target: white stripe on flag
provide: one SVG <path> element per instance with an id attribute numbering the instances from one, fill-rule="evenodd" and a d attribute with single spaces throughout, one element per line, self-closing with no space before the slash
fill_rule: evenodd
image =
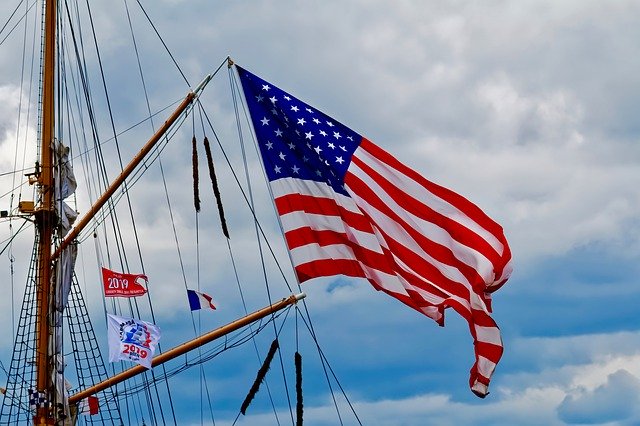
<path id="1" fill-rule="evenodd" d="M 412 197 L 421 201 L 433 209 L 471 230 L 485 239 L 498 253 L 502 253 L 504 248 L 501 242 L 490 232 L 477 223 L 463 212 L 445 200 L 435 195 L 429 191 L 423 186 L 401 172 L 400 170 L 394 169 L 388 164 L 377 158 L 372 154 L 359 146 L 354 153 L 354 156 L 360 159 L 374 169 L 380 172 L 396 186 Z M 390 170 L 396 173 L 389 173 Z M 349 169 L 350 172 L 353 162 Z"/>
<path id="2" fill-rule="evenodd" d="M 502 341 L 501 336 L 499 330 L 495 327 L 487 327 L 483 326 L 475 325 L 475 328 L 478 342 L 479 341 L 494 344 L 502 347 Z"/>

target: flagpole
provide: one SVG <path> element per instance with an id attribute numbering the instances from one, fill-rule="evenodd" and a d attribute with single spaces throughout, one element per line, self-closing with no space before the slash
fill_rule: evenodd
<path id="1" fill-rule="evenodd" d="M 284 236 L 285 234 L 285 230 L 282 223 L 282 219 L 278 211 L 275 201 L 275 197 L 272 186 L 268 183 L 267 188 L 269 193 L 272 206 L 277 218 L 278 224 L 285 244 L 287 248 L 287 254 L 294 272 L 295 270 L 295 263 L 292 256 L 289 244 Z M 254 207 L 255 207 L 252 197 L 250 200 L 250 209 L 254 218 L 254 222 L 257 227 L 258 221 Z M 256 149 L 260 152 L 259 144 L 255 127 L 251 123 L 249 130 L 253 129 L 253 138 L 256 143 Z M 240 83 L 240 93 L 244 98 L 244 105 L 248 105 L 246 94 L 244 88 L 242 88 L 242 83 Z M 262 166 L 262 171 L 266 170 L 266 167 L 263 156 L 259 154 L 258 158 Z M 238 71 L 237 68 L 238 67 L 232 59 L 228 57 L 228 67 L 236 66 L 236 76 Z M 301 288 L 300 280 L 296 272 L 294 276 L 299 289 Z M 247 176 L 247 182 L 249 179 L 247 174 Z"/>
<path id="2" fill-rule="evenodd" d="M 295 303 L 307 296 L 304 292 L 291 296 L 238 319 L 228 324 L 211 331 L 203 335 L 182 344 L 154 357 L 151 363 L 152 367 L 159 365 L 186 353 L 194 349 L 228 334 L 241 328 L 257 320 L 265 317 Z M 138 365 L 126 370 L 91 387 L 70 396 L 69 401 L 70 405 L 79 403 L 82 400 L 98 392 L 122 382 L 147 370 L 144 366 Z"/>

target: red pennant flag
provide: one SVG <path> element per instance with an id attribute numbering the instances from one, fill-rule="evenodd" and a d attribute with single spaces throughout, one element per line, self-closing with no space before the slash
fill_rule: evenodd
<path id="1" fill-rule="evenodd" d="M 112 271 L 103 267 L 102 270 L 103 281 L 105 297 L 134 297 L 144 295 L 147 291 L 145 287 L 138 280 L 144 281 L 145 285 L 149 283 L 146 275 L 140 274 L 125 274 Z"/>
<path id="2" fill-rule="evenodd" d="M 79 410 L 82 414 L 89 415 L 95 415 L 99 413 L 99 402 L 97 396 L 90 396 L 80 402 L 80 410 Z"/>

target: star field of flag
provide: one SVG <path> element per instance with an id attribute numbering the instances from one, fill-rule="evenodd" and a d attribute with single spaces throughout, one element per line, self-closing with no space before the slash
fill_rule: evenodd
<path id="1" fill-rule="evenodd" d="M 247 101 L 269 181 L 289 177 L 325 182 L 331 186 L 335 191 L 346 195 L 343 185 L 343 180 L 353 153 L 363 137 L 347 127 L 278 88 L 243 69 L 238 68 L 245 90 Z"/>

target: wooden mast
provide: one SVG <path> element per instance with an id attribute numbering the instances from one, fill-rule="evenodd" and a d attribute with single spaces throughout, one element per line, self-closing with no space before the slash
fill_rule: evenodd
<path id="1" fill-rule="evenodd" d="M 51 366 L 48 355 L 50 340 L 50 307 L 52 303 L 53 294 L 51 290 L 51 252 L 53 225 L 53 175 L 52 146 L 54 138 L 54 129 L 55 111 L 54 106 L 56 21 L 57 11 L 57 0 L 45 0 L 45 14 L 43 50 L 42 81 L 42 95 L 40 157 L 40 171 L 38 179 L 40 199 L 40 204 L 36 212 L 36 217 L 39 239 L 38 243 L 36 309 L 37 314 L 36 331 L 36 390 L 45 394 L 48 401 L 54 399 L 51 390 Z M 45 405 L 38 408 L 34 420 L 35 425 L 53 424 L 51 413 Z"/>
<path id="2" fill-rule="evenodd" d="M 55 407 L 51 406 L 55 398 L 55 391 L 52 378 L 53 366 L 49 351 L 51 344 L 52 326 L 51 307 L 54 303 L 55 289 L 51 282 L 53 262 L 65 247 L 75 240 L 79 233 L 121 185 L 192 102 L 211 79 L 209 74 L 192 92 L 191 90 L 173 113 L 149 140 L 76 226 L 66 237 L 58 248 L 52 252 L 53 235 L 56 218 L 54 207 L 53 150 L 55 126 L 55 110 L 56 38 L 57 0 L 45 0 L 45 8 L 42 77 L 42 92 L 40 162 L 37 181 L 39 186 L 40 203 L 35 213 L 39 239 L 37 256 L 36 299 L 36 357 L 35 361 L 36 375 L 36 391 L 43 394 L 49 404 L 37 408 L 33 421 L 34 425 L 55 425 Z"/>

